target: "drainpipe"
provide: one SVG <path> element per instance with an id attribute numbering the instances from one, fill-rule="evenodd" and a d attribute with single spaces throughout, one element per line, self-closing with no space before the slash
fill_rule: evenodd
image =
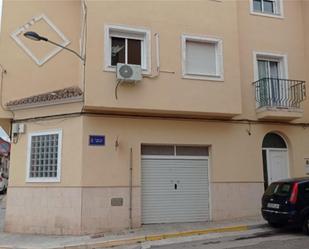
<path id="1" fill-rule="evenodd" d="M 129 172 L 130 170 L 129 175 L 129 219 L 130 223 L 129 227 L 131 230 L 133 226 L 132 225 L 132 192 L 133 188 L 132 184 L 133 180 L 132 182 L 133 174 L 133 151 L 131 146 L 130 151 L 130 159 Z"/>

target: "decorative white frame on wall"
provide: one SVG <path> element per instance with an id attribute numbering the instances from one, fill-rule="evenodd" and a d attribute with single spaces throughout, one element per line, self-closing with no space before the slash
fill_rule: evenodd
<path id="1" fill-rule="evenodd" d="M 25 44 L 20 40 L 19 35 L 20 35 L 26 31 L 33 25 L 38 22 L 42 20 L 46 22 L 61 38 L 63 41 L 60 45 L 65 47 L 70 44 L 70 42 L 66 37 L 52 22 L 46 15 L 42 14 L 41 15 L 34 17 L 29 21 L 25 24 L 12 33 L 11 36 L 20 47 L 34 60 L 36 64 L 40 66 L 47 62 L 50 59 L 62 50 L 63 48 L 54 46 L 56 47 L 55 48 L 45 56 L 41 59 L 37 58 Z"/>

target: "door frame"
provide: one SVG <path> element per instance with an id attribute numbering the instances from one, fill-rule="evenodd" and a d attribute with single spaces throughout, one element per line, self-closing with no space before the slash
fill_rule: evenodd
<path id="1" fill-rule="evenodd" d="M 271 150 L 274 151 L 285 151 L 287 156 L 287 176 L 289 179 L 290 175 L 290 170 L 289 149 L 287 143 L 286 143 L 287 147 L 288 148 L 266 148 L 262 147 L 262 151 L 265 150 L 266 152 L 266 163 L 267 173 L 268 187 L 270 184 L 270 174 L 269 176 L 270 168 L 270 160 L 269 153 Z M 285 139 L 280 135 L 285 142 Z M 263 173 L 264 175 L 264 172 Z"/>

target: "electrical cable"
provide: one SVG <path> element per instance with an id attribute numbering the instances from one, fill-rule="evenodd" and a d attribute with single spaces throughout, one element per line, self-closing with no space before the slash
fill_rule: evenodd
<path id="1" fill-rule="evenodd" d="M 122 81 L 118 80 L 115 88 L 115 97 L 117 101 L 118 99 L 118 88 L 121 83 L 121 82 Z"/>
<path id="2" fill-rule="evenodd" d="M 140 114 L 117 113 L 113 112 L 92 112 L 86 111 L 88 112 L 78 112 L 58 114 L 52 115 L 40 116 L 15 120 L 15 122 L 26 122 L 38 120 L 49 119 L 62 118 L 67 117 L 87 115 L 107 117 L 120 118 L 125 118 L 148 119 L 153 119 L 176 120 L 190 121 L 213 122 L 218 122 L 234 124 L 252 125 L 254 124 L 261 125 L 265 124 L 272 125 L 278 125 L 289 126 L 300 127 L 304 128 L 309 127 L 309 123 L 289 123 L 277 121 L 256 120 L 246 119 L 227 119 L 219 118 L 197 117 L 180 116 L 166 115 L 167 116 L 162 115 Z"/>
<path id="3" fill-rule="evenodd" d="M 0 84 L 1 98 L 0 102 L 1 106 L 4 111 L 10 111 L 12 115 L 12 119 L 15 119 L 15 113 L 11 110 L 6 107 L 3 102 L 4 97 L 3 99 L 4 94 L 2 93 L 4 93 L 3 88 L 4 74 L 7 74 L 7 70 L 0 64 L 1 73 L 0 76 Z"/>
<path id="4" fill-rule="evenodd" d="M 83 1 L 84 11 L 84 16 L 83 33 L 83 38 L 82 51 L 82 55 L 84 59 L 83 64 L 83 89 L 82 89 L 84 94 L 85 94 L 86 82 L 86 59 L 87 43 L 87 39 L 88 25 L 87 21 L 88 17 L 88 8 L 86 2 L 87 1 Z M 84 104 L 83 107 L 84 109 Z"/>

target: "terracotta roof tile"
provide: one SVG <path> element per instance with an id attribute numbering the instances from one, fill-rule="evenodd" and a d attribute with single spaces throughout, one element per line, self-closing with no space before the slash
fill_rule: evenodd
<path id="1" fill-rule="evenodd" d="M 14 107 L 26 105 L 34 105 L 47 104 L 49 103 L 61 101 L 74 99 L 78 98 L 82 98 L 83 94 L 82 90 L 78 87 L 70 87 L 58 90 L 57 90 L 28 97 L 10 101 L 5 105 L 9 107 Z"/>

